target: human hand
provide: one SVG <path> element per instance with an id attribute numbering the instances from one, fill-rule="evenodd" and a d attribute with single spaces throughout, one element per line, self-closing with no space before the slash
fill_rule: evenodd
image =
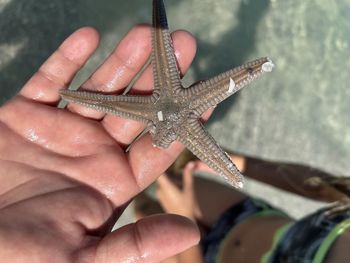
<path id="1" fill-rule="evenodd" d="M 58 90 L 67 87 L 77 72 L 92 54 L 98 45 L 99 38 L 97 32 L 90 28 L 84 28 L 73 33 L 43 65 L 15 97 L 0 109 L 0 259 L 5 262 L 72 262 L 76 263 L 139 262 L 156 262 L 182 251 L 198 242 L 199 236 L 197 228 L 188 220 L 174 215 L 156 216 L 146 218 L 110 233 L 112 226 L 130 200 L 152 182 L 171 164 L 182 149 L 181 145 L 175 141 L 167 150 L 153 148 L 150 136 L 145 136 L 133 145 L 127 155 L 122 149 L 131 142 L 143 127 L 139 123 L 109 115 L 105 115 L 76 105 L 70 105 L 65 109 L 55 108 L 59 100 Z M 150 26 L 137 26 L 126 35 L 111 55 L 83 85 L 84 89 L 98 90 L 108 92 L 115 92 L 126 86 L 148 58 L 151 48 Z M 192 61 L 196 48 L 194 38 L 185 32 L 181 31 L 173 33 L 174 45 L 180 68 L 183 73 Z M 151 69 L 149 67 L 135 85 L 133 92 L 149 90 L 153 87 Z"/>
<path id="2" fill-rule="evenodd" d="M 157 179 L 157 195 L 160 202 L 164 210 L 168 213 L 175 214 L 187 217 L 193 221 L 195 221 L 195 211 L 197 203 L 195 197 L 193 183 L 193 172 L 195 169 L 195 163 L 190 161 L 185 167 L 183 173 L 183 190 L 181 190 L 170 180 L 166 174 L 164 174 Z"/>

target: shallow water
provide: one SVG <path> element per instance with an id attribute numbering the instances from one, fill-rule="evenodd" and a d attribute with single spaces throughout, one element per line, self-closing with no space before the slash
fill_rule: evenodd
<path id="1" fill-rule="evenodd" d="M 211 76 L 256 57 L 269 56 L 276 64 L 275 70 L 218 106 L 208 126 L 214 137 L 228 149 L 241 153 L 277 160 L 296 162 L 315 166 L 337 174 L 349 174 L 350 164 L 350 90 L 348 86 L 350 66 L 350 28 L 349 24 L 350 6 L 347 0 L 330 1 L 324 0 L 311 1 L 253 0 L 236 1 L 228 0 L 166 0 L 170 29 L 184 28 L 193 33 L 198 39 L 198 51 L 196 60 L 185 79 L 186 83 Z M 95 27 L 103 34 L 101 47 L 72 85 L 78 86 L 109 53 L 115 45 L 133 24 L 151 21 L 151 1 L 138 0 L 128 1 L 104 0 L 100 1 L 86 0 L 53 0 L 44 5 L 42 1 L 28 0 L 0 0 L 0 104 L 12 97 L 58 44 L 75 29 L 81 26 L 90 25 Z"/>

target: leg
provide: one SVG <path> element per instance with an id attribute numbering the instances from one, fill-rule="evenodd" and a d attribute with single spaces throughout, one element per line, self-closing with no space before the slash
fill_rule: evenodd
<path id="1" fill-rule="evenodd" d="M 207 227 L 211 226 L 217 221 L 221 214 L 225 211 L 230 207 L 238 203 L 247 197 L 246 195 L 230 187 L 205 178 L 195 177 L 194 186 L 195 195 L 197 202 L 197 206 L 195 209 L 195 215 L 197 220 L 202 224 Z"/>
<path id="2" fill-rule="evenodd" d="M 229 186 L 207 179 L 200 177 L 194 177 L 194 187 L 195 197 L 198 204 L 195 208 L 195 215 L 200 224 L 207 228 L 211 226 L 227 208 L 245 199 L 247 196 Z M 196 162 L 196 170 L 203 171 L 212 172 L 208 166 L 197 159 L 192 153 L 185 149 L 183 152 L 172 166 L 168 170 L 168 174 L 171 178 L 174 184 L 181 188 L 182 188 L 182 172 L 184 168 L 189 162 L 194 161 Z M 240 171 L 244 171 L 245 167 L 245 158 L 238 156 L 230 156 Z"/>

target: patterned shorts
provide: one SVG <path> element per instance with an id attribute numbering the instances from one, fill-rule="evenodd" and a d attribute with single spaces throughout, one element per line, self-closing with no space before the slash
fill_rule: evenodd
<path id="1" fill-rule="evenodd" d="M 342 211 L 341 213 L 326 215 L 324 208 L 298 221 L 283 226 L 276 231 L 271 249 L 262 257 L 261 263 L 322 263 L 336 238 L 350 226 L 350 209 Z M 204 257 L 206 263 L 212 263 L 217 262 L 217 257 L 221 244 L 231 229 L 241 222 L 250 218 L 276 215 L 289 218 L 287 214 L 261 200 L 251 198 L 247 198 L 224 212 L 209 232 L 204 238 L 202 242 Z"/>

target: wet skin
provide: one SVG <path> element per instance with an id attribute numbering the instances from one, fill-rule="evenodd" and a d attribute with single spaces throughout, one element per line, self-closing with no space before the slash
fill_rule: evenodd
<path id="1" fill-rule="evenodd" d="M 233 186 L 239 188 L 243 187 L 243 179 L 241 174 L 230 158 L 204 129 L 199 119 L 204 112 L 218 104 L 264 73 L 272 70 L 274 64 L 267 58 L 260 58 L 233 69 L 227 71 L 205 81 L 200 81 L 187 88 L 182 87 L 180 76 L 167 23 L 166 15 L 163 1 L 159 0 L 153 0 L 152 60 L 154 85 L 152 95 L 147 96 L 129 95 L 105 95 L 90 92 L 62 90 L 60 94 L 65 100 L 98 110 L 145 123 L 148 127 L 152 136 L 154 147 L 167 148 L 176 140 L 180 142 Z"/>

